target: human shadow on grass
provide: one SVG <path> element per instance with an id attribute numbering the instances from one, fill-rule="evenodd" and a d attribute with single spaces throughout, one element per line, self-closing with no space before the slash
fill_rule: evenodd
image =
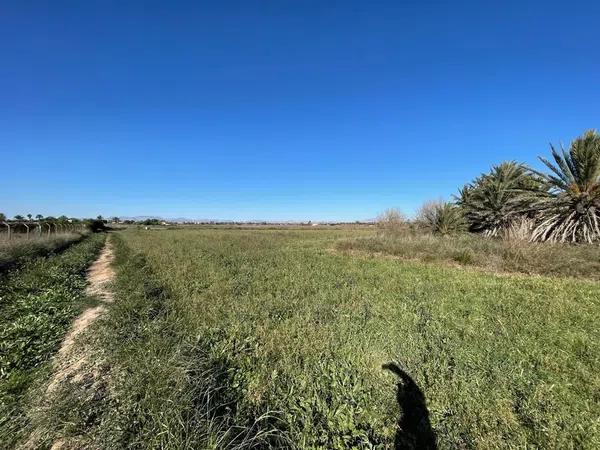
<path id="1" fill-rule="evenodd" d="M 397 387 L 397 400 L 402 412 L 402 415 L 398 423 L 398 430 L 395 437 L 395 450 L 412 450 L 414 449 L 433 450 L 437 449 L 436 437 L 431 425 L 428 411 L 424 394 L 408 373 L 395 363 L 387 363 L 382 366 L 382 368 L 390 371 L 399 377 L 399 381 Z"/>

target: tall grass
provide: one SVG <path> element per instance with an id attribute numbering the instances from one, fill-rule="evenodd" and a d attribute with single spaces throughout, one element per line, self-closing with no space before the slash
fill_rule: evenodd
<path id="1" fill-rule="evenodd" d="M 428 418 L 439 448 L 597 448 L 600 444 L 598 389 L 600 385 L 599 284 L 589 281 L 504 276 L 381 258 L 368 259 L 327 251 L 340 237 L 351 238 L 348 231 L 295 231 L 193 230 L 147 232 L 130 230 L 122 233 L 123 242 L 118 245 L 117 297 L 114 307 L 97 331 L 108 364 L 106 407 L 91 436 L 111 448 L 393 448 L 395 443 L 414 442 L 409 425 Z M 402 368 L 385 371 L 381 366 Z"/>
<path id="2" fill-rule="evenodd" d="M 388 255 L 404 259 L 435 263 L 455 264 L 497 272 L 510 272 L 551 276 L 585 278 L 600 281 L 600 247 L 592 245 L 578 245 L 539 243 L 530 243 L 526 241 L 529 232 L 528 223 L 525 221 L 505 230 L 505 239 L 493 239 L 474 234 L 461 234 L 450 237 L 433 235 L 416 230 L 399 234 L 382 236 L 372 236 L 341 240 L 335 244 L 336 249 L 343 251 L 357 251 L 372 254 Z"/>
<path id="3" fill-rule="evenodd" d="M 85 237 L 89 233 L 63 233 L 40 237 L 32 237 L 31 239 L 17 238 L 10 240 L 4 239 L 0 240 L 0 273 L 8 269 L 8 268 L 16 266 L 28 260 L 36 257 L 48 255 L 62 250 Z"/>

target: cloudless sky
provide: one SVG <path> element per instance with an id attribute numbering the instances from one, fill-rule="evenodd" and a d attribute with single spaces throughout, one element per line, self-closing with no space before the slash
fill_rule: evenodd
<path id="1" fill-rule="evenodd" d="M 25 214 L 84 216 L 123 216 L 152 215 L 195 218 L 287 220 L 350 220 L 371 218 L 386 207 L 398 207 L 410 214 L 426 199 L 449 198 L 462 185 L 492 165 L 508 158 L 535 165 L 537 155 L 548 155 L 548 142 L 567 143 L 586 129 L 600 126 L 600 2 L 596 1 L 306 1 L 43 1 L 0 1 L 0 210 L 8 215 Z"/>

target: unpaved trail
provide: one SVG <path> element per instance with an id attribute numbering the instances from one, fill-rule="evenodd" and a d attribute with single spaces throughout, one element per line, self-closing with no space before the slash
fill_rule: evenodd
<path id="1" fill-rule="evenodd" d="M 72 377 L 86 375 L 79 373 L 81 368 L 88 358 L 88 352 L 86 348 L 75 346 L 77 338 L 99 317 L 106 312 L 106 304 L 113 302 L 113 295 L 108 286 L 114 277 L 114 270 L 111 265 L 114 258 L 112 246 L 108 238 L 99 258 L 88 268 L 87 275 L 88 286 L 85 291 L 87 295 L 97 298 L 102 304 L 87 309 L 80 314 L 73 323 L 62 344 L 55 362 L 55 372 L 47 390 L 51 392 L 64 380 Z"/>
<path id="2" fill-rule="evenodd" d="M 88 282 L 86 294 L 99 300 L 100 304 L 96 306 L 88 308 L 77 317 L 65 337 L 53 362 L 53 374 L 40 402 L 40 406 L 37 413 L 43 415 L 47 405 L 51 405 L 60 393 L 61 389 L 71 384 L 78 384 L 85 383 L 93 390 L 98 381 L 98 362 L 91 360 L 91 350 L 85 342 L 78 339 L 96 320 L 106 312 L 107 305 L 113 302 L 113 294 L 110 288 L 110 283 L 113 279 L 115 274 L 112 264 L 114 259 L 113 248 L 109 237 L 107 239 L 105 245 L 96 261 L 88 268 L 86 278 Z M 48 438 L 48 430 L 41 426 L 35 426 L 29 438 L 22 448 L 27 449 L 38 448 L 41 442 Z M 77 448 L 63 439 L 59 438 L 52 443 L 51 449 Z"/>

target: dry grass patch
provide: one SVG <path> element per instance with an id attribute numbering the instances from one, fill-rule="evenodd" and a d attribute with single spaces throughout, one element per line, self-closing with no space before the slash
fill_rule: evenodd
<path id="1" fill-rule="evenodd" d="M 509 272 L 600 280 L 600 247 L 595 245 L 578 245 L 539 243 L 528 243 L 517 238 L 504 240 L 487 238 L 471 234 L 464 234 L 452 236 L 437 236 L 425 233 L 414 232 L 388 236 L 374 236 L 340 240 L 335 245 L 336 249 L 342 251 L 358 251 L 396 256 L 403 259 L 456 264 L 498 272 Z M 515 230 L 513 237 L 518 236 L 520 231 Z"/>

